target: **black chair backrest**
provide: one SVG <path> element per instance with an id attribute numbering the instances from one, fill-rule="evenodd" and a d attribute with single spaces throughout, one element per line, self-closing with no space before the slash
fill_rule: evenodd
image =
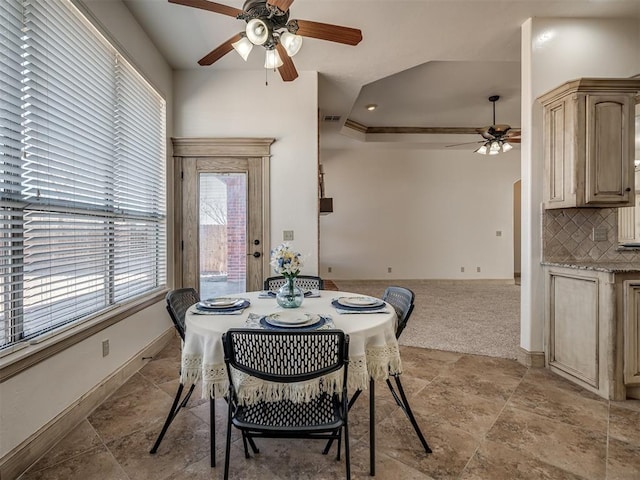
<path id="1" fill-rule="evenodd" d="M 296 278 L 296 285 L 304 291 L 313 290 L 324 290 L 324 282 L 319 276 L 299 275 Z M 264 291 L 276 291 L 286 283 L 286 278 L 283 276 L 268 277 L 264 282 Z"/>
<path id="2" fill-rule="evenodd" d="M 389 286 L 384 293 L 382 299 L 394 307 L 398 318 L 398 322 L 396 330 L 396 338 L 398 338 L 406 326 L 408 320 L 414 308 L 414 292 L 407 288 L 396 286 Z"/>
<path id="3" fill-rule="evenodd" d="M 166 296 L 166 307 L 174 324 L 174 325 L 183 341 L 185 337 L 185 315 L 189 307 L 200 301 L 199 295 L 194 288 L 183 288 L 170 291 Z"/>
<path id="4" fill-rule="evenodd" d="M 283 383 L 300 382 L 320 377 L 345 367 L 348 360 L 348 337 L 341 330 L 329 330 L 298 332 L 252 329 L 230 329 L 223 336 L 223 344 L 227 366 L 263 380 Z"/>

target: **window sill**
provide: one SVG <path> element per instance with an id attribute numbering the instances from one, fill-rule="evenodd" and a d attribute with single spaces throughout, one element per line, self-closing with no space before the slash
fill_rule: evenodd
<path id="1" fill-rule="evenodd" d="M 164 299 L 167 292 L 166 288 L 151 293 L 125 304 L 112 309 L 71 328 L 62 328 L 57 332 L 52 332 L 45 340 L 20 345 L 0 359 L 0 383 L 70 347 L 148 307 Z"/>

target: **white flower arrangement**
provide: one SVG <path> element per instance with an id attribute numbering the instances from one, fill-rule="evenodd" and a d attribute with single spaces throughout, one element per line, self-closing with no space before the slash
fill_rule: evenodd
<path id="1" fill-rule="evenodd" d="M 270 264 L 273 268 L 274 272 L 287 278 L 295 278 L 299 274 L 304 262 L 301 254 L 292 250 L 291 246 L 288 242 L 284 242 L 271 251 L 271 259 Z"/>

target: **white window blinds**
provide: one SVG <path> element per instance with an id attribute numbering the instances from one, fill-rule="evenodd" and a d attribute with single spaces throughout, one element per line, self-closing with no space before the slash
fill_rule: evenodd
<path id="1" fill-rule="evenodd" d="M 1 81 L 0 118 L 0 221 L 2 261 L 0 268 L 0 348 L 27 340 L 71 322 L 83 320 L 112 306 L 159 287 L 165 283 L 165 102 L 68 0 L 4 0 L 0 3 Z"/>

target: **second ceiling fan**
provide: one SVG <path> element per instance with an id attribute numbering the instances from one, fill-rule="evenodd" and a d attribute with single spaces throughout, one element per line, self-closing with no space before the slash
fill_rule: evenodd
<path id="1" fill-rule="evenodd" d="M 488 126 L 475 129 L 484 139 L 476 142 L 468 142 L 452 145 L 446 145 L 450 147 L 471 144 L 483 143 L 474 153 L 494 155 L 512 150 L 512 143 L 520 143 L 521 139 L 521 133 L 520 129 L 513 129 L 510 125 L 502 124 L 496 124 L 496 115 L 495 104 L 501 97 L 497 95 L 491 95 L 488 99 L 493 104 L 493 124 Z"/>
<path id="2" fill-rule="evenodd" d="M 289 8 L 294 0 L 246 0 L 241 11 L 237 8 L 205 0 L 167 0 L 171 3 L 197 8 L 234 17 L 243 20 L 247 23 L 245 30 L 233 36 L 199 60 L 198 63 L 203 66 L 212 64 L 234 49 L 246 60 L 253 46 L 261 46 L 265 48 L 265 68 L 277 68 L 284 82 L 297 79 L 298 74 L 291 58 L 299 51 L 302 43 L 302 37 L 308 37 L 350 45 L 357 45 L 362 39 L 362 34 L 359 29 L 299 19 L 289 19 Z"/>

